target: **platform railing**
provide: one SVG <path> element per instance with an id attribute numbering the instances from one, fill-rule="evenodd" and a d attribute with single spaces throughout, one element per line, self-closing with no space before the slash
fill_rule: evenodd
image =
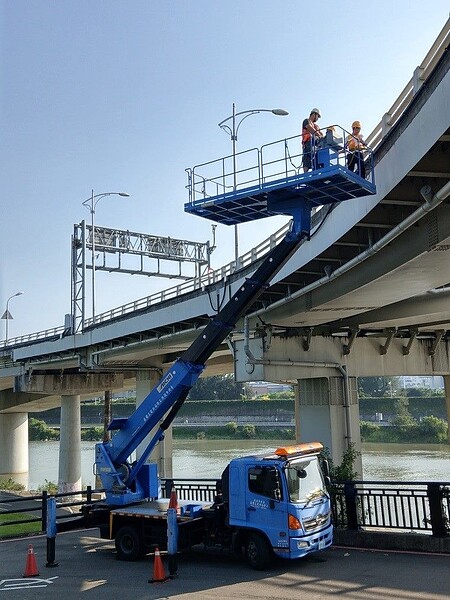
<path id="1" fill-rule="evenodd" d="M 303 161 L 306 155 L 312 165 L 311 175 L 328 168 L 339 167 L 349 168 L 351 158 L 355 156 L 349 149 L 347 141 L 353 138 L 352 134 L 339 125 L 331 125 L 320 129 L 320 136 L 313 137 L 311 147 L 304 154 L 302 143 L 302 135 L 291 136 L 264 145 L 260 148 L 242 152 L 236 155 L 236 161 L 231 161 L 229 156 L 197 165 L 188 170 L 188 207 L 209 208 L 208 199 L 219 202 L 223 199 L 231 200 L 240 196 L 241 190 L 250 195 L 256 190 L 264 190 L 270 183 L 286 181 L 303 174 Z M 373 165 L 373 150 L 365 143 L 359 151 L 361 155 L 360 170 L 364 167 L 365 173 L 361 176 L 374 184 Z"/>
<path id="2" fill-rule="evenodd" d="M 396 100 L 373 130 L 366 138 L 366 143 L 375 151 L 393 126 L 397 123 L 418 91 L 426 81 L 441 58 L 450 42 L 450 18 L 449 18 L 422 62 L 414 70 L 413 75 Z M 179 286 L 157 292 L 149 296 L 110 310 L 96 316 L 95 322 L 100 323 L 132 312 L 134 306 L 141 308 L 159 303 L 167 299 L 208 285 L 207 281 L 216 282 L 227 277 L 235 271 L 235 261 L 233 261 L 206 275 L 201 280 L 195 279 Z M 66 328 L 62 326 L 8 339 L 8 342 L 0 341 L 0 348 L 4 348 L 63 335 Z M 240 265 L 247 265 L 249 256 L 256 255 L 260 253 L 255 249 L 240 257 L 239 261 Z M 275 235 L 285 232 L 287 226 L 283 226 Z M 231 184 L 225 188 L 232 189 Z M 91 324 L 87 319 L 87 327 Z M 295 159 L 300 158 L 294 154 Z M 266 241 L 257 247 L 264 245 Z M 193 198 L 189 197 L 190 203 Z"/>

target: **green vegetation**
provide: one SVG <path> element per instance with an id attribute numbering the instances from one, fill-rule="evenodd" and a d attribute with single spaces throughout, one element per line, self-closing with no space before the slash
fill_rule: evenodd
<path id="1" fill-rule="evenodd" d="M 6 523 L 27 520 L 31 516 L 24 513 L 12 513 L 10 514 L 0 513 L 0 538 L 20 536 L 35 533 L 39 533 L 41 530 L 41 521 L 30 523 L 26 523 L 10 525 L 6 525 Z M 0 490 L 12 492 L 20 492 L 25 489 L 23 485 L 16 482 L 11 478 L 4 479 L 6 478 L 0 479 Z"/>
<path id="2" fill-rule="evenodd" d="M 267 440 L 274 439 L 295 440 L 295 432 L 294 428 L 266 427 L 261 427 L 250 424 L 239 426 L 235 423 L 227 423 L 226 425 L 220 426 L 213 426 L 203 427 L 200 425 L 197 427 L 190 427 L 178 426 L 173 429 L 173 435 L 174 439 L 205 439 L 209 440 L 216 439 L 232 439 L 241 440 L 250 439 Z"/>
<path id="3" fill-rule="evenodd" d="M 33 441 L 40 441 L 59 440 L 59 432 L 53 428 L 49 427 L 44 421 L 29 417 L 29 439 Z"/>
<path id="4" fill-rule="evenodd" d="M 93 441 L 95 442 L 103 440 L 103 427 L 88 427 L 90 428 L 85 428 L 81 430 L 81 439 L 84 441 Z"/>
<path id="5" fill-rule="evenodd" d="M 193 401 L 202 400 L 218 399 L 225 400 L 232 400 L 249 396 L 249 391 L 247 386 L 240 383 L 236 383 L 233 375 L 221 375 L 201 378 L 199 378 L 189 393 L 189 400 Z"/>
<path id="6" fill-rule="evenodd" d="M 36 491 L 40 493 L 46 491 L 51 495 L 53 495 L 58 493 L 58 486 L 55 482 L 49 481 L 45 478 L 45 483 L 40 485 L 37 489 Z"/>
<path id="7" fill-rule="evenodd" d="M 447 443 L 448 429 L 448 424 L 443 420 L 433 416 L 425 417 L 419 422 L 409 416 L 399 416 L 394 422 L 393 426 L 381 426 L 371 422 L 361 422 L 361 437 L 363 442 L 394 443 L 436 443 L 443 444 Z"/>
<path id="8" fill-rule="evenodd" d="M 22 491 L 25 489 L 23 485 L 16 482 L 10 477 L 8 479 L 0 478 L 0 490 L 7 491 Z"/>
<path id="9" fill-rule="evenodd" d="M 329 449 L 325 448 L 322 452 L 322 457 L 328 461 L 330 474 L 330 478 L 334 483 L 338 482 L 351 481 L 358 479 L 359 475 L 354 469 L 354 463 L 361 453 L 356 450 L 354 444 L 350 442 L 349 446 L 342 456 L 342 461 L 338 466 L 333 463 Z"/>
<path id="10" fill-rule="evenodd" d="M 28 520 L 30 516 L 24 513 L 12 513 L 10 514 L 0 514 L 0 538 L 14 537 L 39 533 L 41 532 L 41 522 L 40 520 L 30 523 L 20 523 L 12 525 L 5 525 L 5 523 Z"/>

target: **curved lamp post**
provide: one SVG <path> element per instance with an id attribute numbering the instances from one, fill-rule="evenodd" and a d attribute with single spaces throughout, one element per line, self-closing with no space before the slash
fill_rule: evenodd
<path id="1" fill-rule="evenodd" d="M 276 109 L 255 109 L 237 112 L 236 109 L 235 103 L 233 104 L 232 114 L 217 125 L 230 135 L 232 142 L 233 177 L 233 189 L 236 190 L 236 149 L 237 135 L 241 124 L 249 116 L 263 112 L 268 112 L 278 116 L 286 116 L 289 114 L 286 110 L 278 108 Z M 237 223 L 234 227 L 235 247 L 235 265 L 237 270 L 238 264 L 239 251 L 238 228 Z M 228 124 L 230 120 L 232 124 Z"/>
<path id="2" fill-rule="evenodd" d="M 6 309 L 4 314 L 2 318 L 6 319 L 5 336 L 5 342 L 9 341 L 8 340 L 8 323 L 11 318 L 12 320 L 12 317 L 9 312 L 9 301 L 13 298 L 21 295 L 25 293 L 23 291 L 19 291 L 8 298 L 6 304 Z"/>
<path id="3" fill-rule="evenodd" d="M 95 290 L 95 231 L 94 226 L 95 208 L 100 199 L 107 196 L 115 195 L 129 198 L 130 194 L 123 192 L 112 192 L 96 194 L 94 196 L 94 190 L 92 190 L 91 197 L 82 202 L 83 206 L 89 209 L 91 214 L 91 231 L 92 239 L 91 250 L 92 272 L 92 315 L 93 323 L 95 320 L 95 299 L 96 295 Z"/>

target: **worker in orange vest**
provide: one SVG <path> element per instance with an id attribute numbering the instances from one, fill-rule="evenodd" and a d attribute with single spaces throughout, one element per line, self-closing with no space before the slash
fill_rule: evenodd
<path id="1" fill-rule="evenodd" d="M 317 121 L 321 116 L 319 108 L 312 108 L 309 118 L 303 120 L 302 127 L 302 150 L 303 154 L 302 161 L 303 170 L 305 173 L 311 169 L 317 168 L 317 146 L 319 141 L 324 135 L 321 131 Z"/>
<path id="2" fill-rule="evenodd" d="M 347 161 L 347 165 L 350 171 L 355 172 L 363 178 L 365 178 L 364 150 L 367 146 L 361 133 L 361 122 L 357 120 L 352 123 L 352 133 L 347 136 L 346 141 Z"/>

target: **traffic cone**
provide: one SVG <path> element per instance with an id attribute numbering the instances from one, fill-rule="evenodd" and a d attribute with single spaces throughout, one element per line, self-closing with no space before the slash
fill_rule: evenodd
<path id="1" fill-rule="evenodd" d="M 36 559 L 33 548 L 32 544 L 29 544 L 28 549 L 25 570 L 23 577 L 32 577 L 39 576 L 39 571 L 37 566 Z"/>
<path id="2" fill-rule="evenodd" d="M 168 508 L 171 508 L 176 509 L 176 512 L 179 513 L 179 509 L 178 504 L 176 492 L 175 488 L 173 487 L 171 491 L 170 496 Z"/>
<path id="3" fill-rule="evenodd" d="M 153 579 L 147 580 L 151 583 L 161 583 L 167 581 L 170 577 L 166 576 L 159 549 L 157 546 L 155 549 L 154 558 Z"/>

